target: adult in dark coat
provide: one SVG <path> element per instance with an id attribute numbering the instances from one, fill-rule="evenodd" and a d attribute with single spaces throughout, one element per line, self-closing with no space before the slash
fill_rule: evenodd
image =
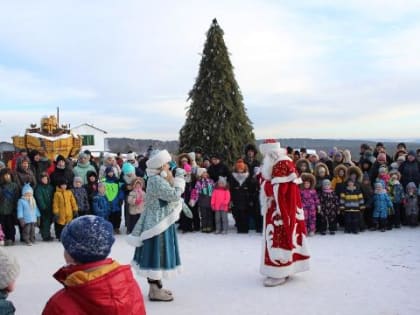
<path id="1" fill-rule="evenodd" d="M 51 162 L 47 159 L 49 158 L 41 157 L 41 156 L 38 150 L 31 150 L 28 155 L 28 156 L 30 160 L 30 167 L 37 181 L 37 183 L 39 183 L 41 176 L 42 173 L 47 171 L 51 164 Z"/>
<path id="2" fill-rule="evenodd" d="M 412 150 L 411 149 L 408 153 L 406 161 L 403 162 L 399 168 L 399 170 L 401 174 L 401 182 L 403 186 L 405 190 L 409 182 L 414 182 L 418 188 L 418 186 L 420 182 L 420 171 L 419 164 L 416 159 L 416 153 Z"/>
<path id="3" fill-rule="evenodd" d="M 72 169 L 70 165 L 62 155 L 58 155 L 55 162 L 55 168 L 53 172 L 51 173 L 50 178 L 51 183 L 55 189 L 59 182 L 64 180 L 66 183 L 68 188 L 72 188 L 73 184 L 74 175 Z"/>
<path id="4" fill-rule="evenodd" d="M 223 163 L 220 155 L 218 154 L 213 154 L 211 157 L 211 164 L 208 169 L 208 173 L 210 178 L 214 180 L 213 181 L 217 182 L 219 177 L 220 176 L 228 178 L 230 176 L 230 172 L 228 167 Z"/>
<path id="5" fill-rule="evenodd" d="M 240 158 L 235 165 L 234 170 L 229 178 L 229 185 L 231 194 L 232 212 L 235 220 L 238 233 L 248 233 L 249 229 L 249 221 L 250 217 L 253 213 L 252 209 L 255 198 L 255 194 L 257 193 L 257 183 L 256 179 L 252 177 L 245 162 Z"/>

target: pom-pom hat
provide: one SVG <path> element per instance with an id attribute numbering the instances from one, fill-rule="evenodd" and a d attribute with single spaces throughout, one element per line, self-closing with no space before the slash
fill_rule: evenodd
<path id="1" fill-rule="evenodd" d="M 112 224 L 99 216 L 91 215 L 87 215 L 76 218 L 63 228 L 61 236 L 61 241 L 66 251 L 76 262 L 83 263 L 93 262 L 105 259 L 109 254 L 115 239 L 113 235 L 113 228 Z"/>
<path id="2" fill-rule="evenodd" d="M 6 289 L 13 281 L 15 281 L 18 275 L 20 270 L 19 265 L 15 257 L 10 255 L 4 250 L 0 248 L 0 290 Z"/>

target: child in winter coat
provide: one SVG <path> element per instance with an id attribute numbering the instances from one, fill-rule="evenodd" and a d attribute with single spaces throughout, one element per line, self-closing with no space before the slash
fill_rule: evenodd
<path id="1" fill-rule="evenodd" d="M 108 220 L 110 212 L 110 206 L 108 201 L 105 195 L 105 185 L 103 182 L 99 182 L 101 183 L 98 183 L 98 189 L 97 193 L 93 198 L 92 206 L 93 210 L 93 214 L 94 214 Z"/>
<path id="2" fill-rule="evenodd" d="M 85 189 L 87 193 L 89 202 L 90 209 L 94 208 L 93 207 L 93 199 L 96 194 L 97 194 L 98 188 L 98 177 L 95 171 L 88 171 L 87 174 L 87 184 L 86 184 L 83 186 Z"/>
<path id="3" fill-rule="evenodd" d="M 302 205 L 304 212 L 305 220 L 307 229 L 309 236 L 315 235 L 316 225 L 316 218 L 317 210 L 320 206 L 320 202 L 316 190 L 314 189 L 315 185 L 315 178 L 312 174 L 308 173 L 304 173 L 300 176 L 303 182 L 300 186 L 300 190 Z"/>
<path id="4" fill-rule="evenodd" d="M 23 234 L 22 237 L 25 243 L 30 246 L 35 242 L 35 226 L 39 221 L 40 213 L 35 200 L 33 196 L 33 190 L 30 184 L 24 184 L 22 191 L 22 197 L 18 200 L 17 215 L 18 219 L 21 226 Z"/>
<path id="5" fill-rule="evenodd" d="M 363 197 L 361 190 L 356 186 L 354 181 L 350 178 L 346 181 L 346 186 L 344 190 L 340 195 L 340 210 L 344 212 L 344 221 L 345 233 L 349 233 L 358 234 L 360 227 L 360 223 L 361 211 L 365 209 Z"/>
<path id="6" fill-rule="evenodd" d="M 53 209 L 55 233 L 58 240 L 60 240 L 61 233 L 65 225 L 72 221 L 77 214 L 78 209 L 76 200 L 71 190 L 67 190 L 67 184 L 64 179 L 59 179 L 57 187 L 53 197 Z"/>
<path id="7" fill-rule="evenodd" d="M 141 177 L 136 177 L 131 185 L 133 187 L 129 194 L 127 198 L 129 212 L 127 230 L 127 234 L 130 234 L 144 209 L 145 194 L 144 189 L 144 181 Z"/>
<path id="8" fill-rule="evenodd" d="M 35 198 L 41 215 L 40 222 L 40 231 L 43 241 L 52 241 L 53 239 L 51 236 L 51 226 L 53 219 L 52 202 L 53 204 L 54 187 L 50 183 L 50 179 L 47 172 L 42 172 L 41 175 L 40 180 L 35 190 Z"/>
<path id="9" fill-rule="evenodd" d="M 391 208 L 391 211 L 393 206 L 391 199 L 387 193 L 385 189 L 385 185 L 383 181 L 377 181 L 374 186 L 375 188 L 374 201 L 373 222 L 373 226 L 371 230 L 377 230 L 379 227 L 383 233 L 386 231 L 388 216 Z"/>
<path id="10" fill-rule="evenodd" d="M 12 245 L 15 241 L 15 237 L 16 231 L 15 227 L 16 209 L 17 203 L 20 196 L 20 190 L 18 184 L 12 180 L 12 174 L 10 168 L 4 168 L 0 170 L 0 224 L 2 225 L 5 236 L 5 245 L 8 246 Z"/>
<path id="11" fill-rule="evenodd" d="M 55 279 L 64 287 L 49 299 L 42 313 L 44 315 L 103 314 L 127 314 L 146 315 L 145 306 L 140 288 L 132 273 L 130 265 L 122 265 L 108 256 L 115 241 L 113 234 L 113 226 L 101 217 L 90 215 L 85 215 L 75 219 L 63 229 L 61 239 L 64 249 L 65 266 L 59 269 L 54 275 Z"/>
<path id="12" fill-rule="evenodd" d="M 315 167 L 314 170 L 314 175 L 316 179 L 316 183 L 315 188 L 318 193 L 320 193 L 322 190 L 322 184 L 325 179 L 329 179 L 329 170 L 327 165 L 321 162 L 318 162 Z"/>
<path id="13" fill-rule="evenodd" d="M 15 286 L 15 282 L 20 270 L 19 265 L 15 257 L 11 256 L 4 249 L 0 249 L 0 304 L 0 314 L 14 315 L 16 310 L 12 302 L 7 300 L 8 294 L 14 290 Z"/>
<path id="14" fill-rule="evenodd" d="M 227 182 L 225 177 L 219 177 L 219 179 L 211 197 L 211 207 L 215 214 L 216 225 L 216 229 L 215 233 L 218 234 L 222 233 L 223 234 L 227 234 L 228 230 L 228 214 L 230 199 L 230 192 L 228 187 Z"/>
<path id="15" fill-rule="evenodd" d="M 347 169 L 347 168 L 344 164 L 340 164 L 334 168 L 334 176 L 331 182 L 331 186 L 338 196 L 344 191 L 345 187 L 345 180 Z"/>
<path id="16" fill-rule="evenodd" d="M 334 235 L 337 229 L 337 217 L 339 209 L 339 199 L 335 192 L 331 186 L 331 180 L 325 179 L 322 184 L 322 190 L 319 195 L 320 204 L 320 208 L 319 215 L 320 221 L 318 225 L 320 233 L 325 236 L 328 227 L 328 229 L 331 235 Z"/>
<path id="17" fill-rule="evenodd" d="M 119 186 L 119 179 L 114 175 L 114 171 L 112 167 L 107 167 L 105 171 L 105 182 L 104 180 L 105 188 L 105 195 L 109 203 L 110 210 L 109 221 L 113 224 L 115 233 L 120 234 L 121 219 L 122 211 L 122 204 L 124 200 L 124 195 Z"/>
<path id="18" fill-rule="evenodd" d="M 390 179 L 388 183 L 387 190 L 391 199 L 393 204 L 394 214 L 390 218 L 388 224 L 391 228 L 393 226 L 396 228 L 400 228 L 401 222 L 401 213 L 402 203 L 404 196 L 404 190 L 402 185 L 400 182 L 400 174 L 398 170 L 393 170 L 389 173 Z"/>
<path id="19" fill-rule="evenodd" d="M 384 182 L 385 187 L 387 187 L 388 183 L 390 179 L 390 176 L 388 172 L 388 168 L 387 165 L 381 165 L 378 169 L 378 175 L 376 180 L 378 181 L 380 180 Z"/>
<path id="20" fill-rule="evenodd" d="M 197 175 L 199 178 L 196 183 L 191 193 L 189 204 L 192 208 L 198 203 L 199 210 L 201 217 L 201 226 L 202 232 L 207 233 L 211 232 L 213 230 L 214 220 L 214 215 L 212 211 L 211 203 L 211 199 L 214 187 L 214 182 L 209 176 L 205 168 L 197 168 Z"/>
<path id="21" fill-rule="evenodd" d="M 71 188 L 71 190 L 76 200 L 78 208 L 78 215 L 85 215 L 90 214 L 90 206 L 86 189 L 82 186 L 83 184 L 82 178 L 75 176 L 73 182 L 73 188 Z"/>
<path id="22" fill-rule="evenodd" d="M 406 196 L 405 196 L 403 204 L 404 204 L 405 212 L 406 224 L 412 226 L 416 226 L 418 225 L 419 203 L 417 194 L 417 190 L 416 186 L 414 182 L 411 182 L 407 184 L 406 189 Z"/>

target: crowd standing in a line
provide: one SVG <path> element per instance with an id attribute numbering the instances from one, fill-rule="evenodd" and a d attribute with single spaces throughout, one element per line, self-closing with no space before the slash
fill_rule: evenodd
<path id="1" fill-rule="evenodd" d="M 45 158 L 37 151 L 20 150 L 8 164 L 0 162 L 0 243 L 9 246 L 17 244 L 17 236 L 23 244 L 30 246 L 36 242 L 35 230 L 38 226 L 42 241 L 63 240 L 63 232 L 79 217 L 94 215 L 103 219 L 112 226 L 112 234 L 131 233 L 139 222 L 148 199 L 147 187 L 153 167 L 148 162 L 154 153 L 151 147 L 144 155 L 137 156 L 132 152 L 128 152 L 124 161 L 121 156 L 106 153 L 98 165 L 94 157 L 87 150 L 79 154 L 76 161 L 59 155 L 52 162 Z M 420 149 L 409 151 L 404 143 L 399 143 L 394 150 L 388 151 L 381 142 L 373 148 L 364 143 L 360 147 L 360 155 L 357 160 L 352 158 L 349 150 L 334 148 L 328 152 L 321 151 L 307 155 L 305 147 L 298 150 L 288 147 L 287 154 L 294 162 L 298 174 L 301 179 L 300 190 L 307 231 L 310 237 L 316 233 L 334 235 L 340 228 L 346 233 L 358 233 L 367 229 L 385 231 L 405 225 L 414 227 L 418 225 L 420 182 Z M 221 155 L 217 153 L 208 153 L 198 147 L 188 153 L 183 153 L 168 160 L 169 170 L 174 178 L 182 176 L 186 187 L 182 189 L 183 209 L 176 221 L 178 230 L 184 233 L 199 231 L 205 233 L 228 234 L 228 212 L 232 213 L 237 233 L 247 233 L 251 230 L 262 232 L 262 218 L 259 199 L 262 178 L 258 149 L 250 143 L 231 167 L 225 164 Z M 172 293 L 163 289 L 160 280 L 149 275 L 150 290 L 148 298 L 160 300 L 173 300 Z M 0 290 L 5 297 L 11 290 L 13 279 L 8 280 Z M 162 169 L 160 164 L 154 169 Z"/>

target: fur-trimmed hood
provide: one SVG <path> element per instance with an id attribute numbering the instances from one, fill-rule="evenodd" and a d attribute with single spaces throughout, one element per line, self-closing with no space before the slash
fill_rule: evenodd
<path id="1" fill-rule="evenodd" d="M 347 181 L 349 179 L 350 175 L 354 173 L 356 174 L 356 178 L 357 182 L 361 183 L 363 178 L 363 174 L 360 168 L 356 166 L 350 166 L 349 168 L 348 166 L 346 173 L 346 177 L 345 181 Z"/>
<path id="2" fill-rule="evenodd" d="M 301 176 L 302 182 L 308 181 L 310 182 L 311 186 L 310 188 L 313 189 L 315 188 L 316 181 L 315 176 L 309 173 L 303 173 Z M 301 187 L 303 187 L 303 183 L 301 185 Z"/>
<path id="3" fill-rule="evenodd" d="M 320 168 L 324 168 L 326 172 L 325 174 L 327 174 L 324 176 L 329 177 L 330 175 L 329 169 L 328 167 L 325 163 L 321 162 L 318 162 L 315 167 L 314 170 L 314 174 L 317 178 L 319 175 L 319 170 Z"/>
<path id="4" fill-rule="evenodd" d="M 188 164 L 192 166 L 192 161 L 191 156 L 187 153 L 180 153 L 182 154 L 178 155 L 177 159 L 177 163 L 178 167 L 182 167 L 182 165 L 181 161 L 183 158 L 187 158 L 188 162 Z"/>
<path id="5" fill-rule="evenodd" d="M 306 159 L 302 158 L 298 160 L 297 160 L 295 164 L 296 166 L 296 170 L 297 168 L 298 172 L 300 172 L 300 168 L 302 164 L 306 164 L 306 168 L 307 166 L 305 173 L 310 173 L 311 171 L 311 169 L 309 161 Z"/>
<path id="6" fill-rule="evenodd" d="M 339 170 L 343 169 L 344 171 L 345 176 L 347 172 L 347 166 L 344 165 L 344 164 L 340 164 L 334 168 L 334 175 L 335 177 L 339 175 L 338 174 Z"/>

